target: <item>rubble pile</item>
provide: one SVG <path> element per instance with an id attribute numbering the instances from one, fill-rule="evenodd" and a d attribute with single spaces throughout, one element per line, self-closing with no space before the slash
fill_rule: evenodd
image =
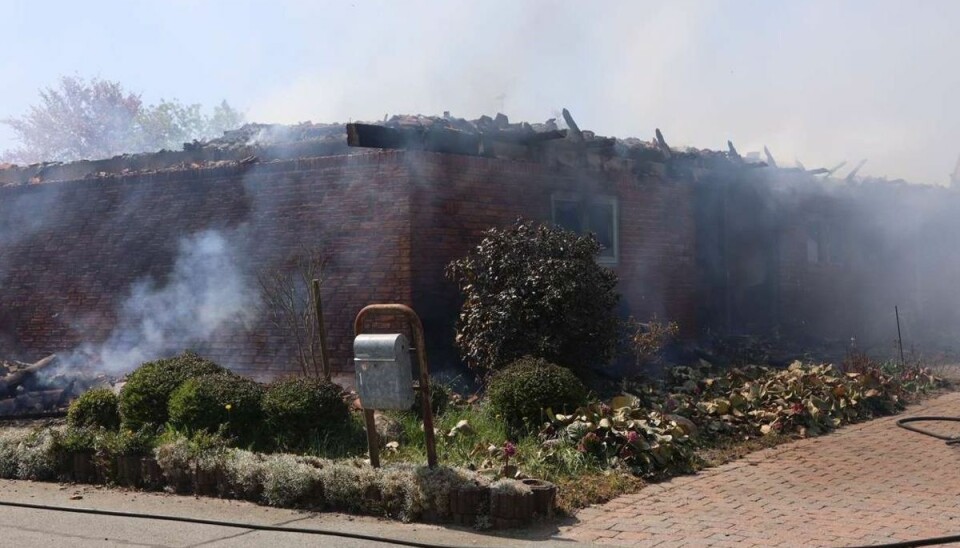
<path id="1" fill-rule="evenodd" d="M 562 109 L 561 118 L 552 118 L 541 123 L 513 122 L 502 113 L 470 120 L 444 112 L 442 116 L 416 115 L 386 115 L 380 120 L 366 122 L 277 124 L 250 123 L 213 139 L 184 143 L 182 149 L 122 155 L 107 159 L 87 160 L 66 163 L 52 162 L 23 166 L 0 163 L 0 187 L 94 178 L 98 179 L 212 168 L 246 169 L 259 164 L 285 160 L 366 153 L 365 148 L 420 150 L 539 162 L 548 164 L 608 170 L 631 170 L 640 174 L 658 177 L 698 176 L 703 169 L 769 168 L 810 181 L 834 179 L 845 162 L 833 168 L 807 169 L 798 163 L 796 167 L 779 166 L 770 150 L 741 154 L 729 140 L 725 151 L 670 146 L 658 128 L 650 139 L 604 137 L 579 127 L 568 110 Z M 888 182 L 884 179 L 857 177 L 862 162 L 845 177 L 835 179 L 849 184 L 857 181 Z"/>
<path id="2" fill-rule="evenodd" d="M 66 410 L 72 400 L 89 389 L 101 387 L 113 387 L 117 384 L 116 379 L 104 375 L 78 370 L 58 367 L 58 360 L 55 354 L 33 363 L 27 363 L 11 360 L 0 359 L 0 417 L 5 417 L 62 412 Z"/>
<path id="3" fill-rule="evenodd" d="M 597 136 L 594 132 L 580 129 L 565 108 L 562 121 L 552 118 L 542 123 L 511 122 L 506 115 L 482 116 L 473 120 L 452 116 L 446 111 L 443 116 L 409 115 L 385 116 L 382 120 L 360 123 L 317 123 L 307 122 L 291 125 L 250 123 L 214 139 L 184 143 L 182 150 L 163 150 L 151 153 L 126 154 L 107 159 L 87 160 L 66 163 L 52 162 L 23 166 L 0 164 L 0 187 L 83 179 L 119 177 L 196 169 L 235 166 L 239 167 L 280 160 L 365 153 L 360 147 L 410 149 L 514 159 L 580 164 L 605 162 L 612 158 L 649 162 L 662 162 L 671 157 L 671 150 L 661 138 L 648 141 Z M 694 155 L 701 152 L 672 150 L 673 156 Z M 594 161 L 583 161 L 588 155 Z"/>

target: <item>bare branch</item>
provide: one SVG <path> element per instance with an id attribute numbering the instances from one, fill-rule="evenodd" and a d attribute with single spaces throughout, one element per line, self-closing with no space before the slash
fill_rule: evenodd
<path id="1" fill-rule="evenodd" d="M 302 247 L 294 260 L 273 270 L 263 271 L 258 277 L 265 314 L 284 336 L 289 344 L 295 348 L 302 374 L 306 376 L 322 376 L 323 367 L 318 330 L 318 325 L 312 300 L 311 286 L 313 279 L 323 280 L 323 270 L 327 260 L 318 248 Z"/>

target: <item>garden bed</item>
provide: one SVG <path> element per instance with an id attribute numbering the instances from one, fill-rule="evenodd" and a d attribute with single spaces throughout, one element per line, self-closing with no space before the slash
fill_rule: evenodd
<path id="1" fill-rule="evenodd" d="M 843 425 L 895 413 L 943 383 L 921 369 L 897 370 L 875 364 L 843 372 L 829 366 L 796 364 L 787 370 L 749 367 L 717 372 L 708 367 L 675 369 L 663 384 L 624 385 L 621 394 L 602 402 L 595 401 L 563 415 L 544 408 L 539 426 L 518 428 L 509 424 L 487 400 L 473 403 L 437 392 L 437 433 L 441 467 L 432 470 L 421 464 L 425 458 L 421 421 L 413 411 L 378 415 L 385 467 L 376 470 L 366 463 L 362 422 L 356 412 L 346 416 L 340 428 L 298 444 L 296 455 L 259 439 L 259 452 L 237 447 L 235 438 L 201 432 L 189 435 L 169 426 L 152 431 L 54 425 L 0 430 L 0 477 L 123 485 L 127 487 L 247 500 L 269 505 L 361 513 L 411 521 L 452 523 L 483 528 L 519 527 L 558 511 L 567 512 L 640 489 L 645 483 L 695 471 L 751 451 L 801 437 L 821 434 Z"/>
<path id="2" fill-rule="evenodd" d="M 387 517 L 401 520 L 459 524 L 480 528 L 508 528 L 525 526 L 535 519 L 553 517 L 557 488 L 550 483 L 537 480 L 489 479 L 470 470 L 453 467 L 430 468 L 411 464 L 396 464 L 377 469 L 358 459 L 334 460 L 291 454 L 267 454 L 220 446 L 200 446 L 196 441 L 181 437 L 160 445 L 150 454 L 112 454 L 104 448 L 94 451 L 71 449 L 70 433 L 62 426 L 35 428 L 9 428 L 0 432 L 0 478 L 113 485 L 146 490 L 163 490 L 174 493 L 239 499 L 280 507 L 347 512 Z"/>

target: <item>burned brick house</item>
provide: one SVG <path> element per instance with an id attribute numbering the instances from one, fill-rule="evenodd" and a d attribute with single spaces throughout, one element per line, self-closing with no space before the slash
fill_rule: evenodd
<path id="1" fill-rule="evenodd" d="M 687 335 L 755 333 L 798 340 L 873 338 L 885 328 L 883 313 L 897 303 L 916 318 L 922 311 L 949 333 L 960 317 L 943 297 L 958 275 L 956 245 L 916 245 L 956 234 L 956 193 L 946 188 L 836 180 L 813 172 L 748 162 L 734 152 L 671 150 L 660 136 L 653 142 L 598 137 L 569 123 L 563 131 L 554 124 L 515 124 L 500 116 L 470 122 L 454 118 L 396 117 L 381 124 L 248 126 L 211 142 L 188 144 L 181 150 L 71 163 L 0 169 L 0 356 L 34 359 L 114 337 L 131 289 L 146 280 L 158 287 L 169 281 L 181 239 L 209 229 L 224 232 L 251 286 L 259 268 L 282 268 L 307 245 L 317 245 L 328 258 L 322 292 L 334 369 L 350 370 L 353 316 L 367 303 L 409 303 L 423 318 L 431 361 L 438 368 L 458 363 L 452 337 L 460 298 L 455 286 L 444 278 L 444 266 L 476 246 L 484 230 L 525 217 L 595 234 L 606 248 L 599 260 L 619 273 L 623 316 L 677 320 Z M 266 378 L 296 371 L 293 352 L 263 318 L 255 315 L 220 324 L 192 346 L 241 372 Z"/>

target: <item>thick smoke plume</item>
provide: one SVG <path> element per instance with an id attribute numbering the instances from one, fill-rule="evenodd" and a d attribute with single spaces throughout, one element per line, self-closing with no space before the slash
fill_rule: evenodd
<path id="1" fill-rule="evenodd" d="M 258 303 L 258 294 L 251 286 L 225 234 L 213 230 L 200 232 L 185 238 L 179 244 L 178 254 L 168 279 L 162 284 L 152 278 L 143 279 L 133 284 L 119 311 L 116 328 L 104 343 L 85 344 L 60 358 L 65 367 L 90 365 L 102 371 L 117 374 L 128 372 L 143 362 L 177 353 L 184 349 L 202 346 L 218 331 L 242 326 L 251 320 Z"/>

